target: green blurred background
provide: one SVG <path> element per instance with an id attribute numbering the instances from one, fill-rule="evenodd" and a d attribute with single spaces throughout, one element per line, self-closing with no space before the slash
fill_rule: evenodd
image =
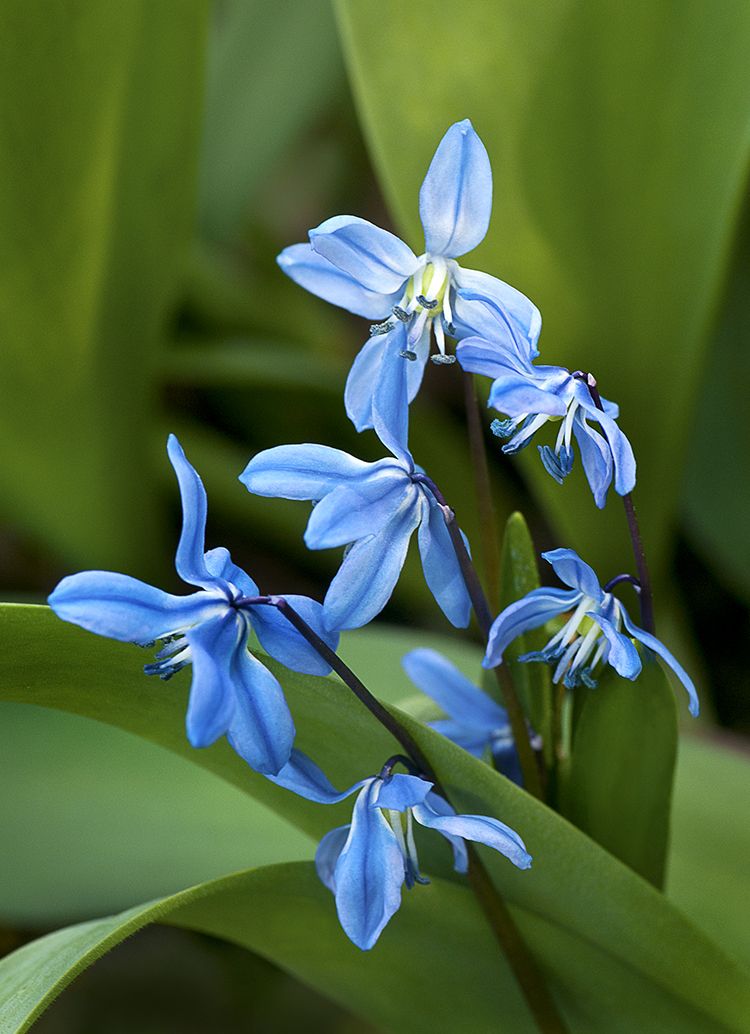
<path id="1" fill-rule="evenodd" d="M 340 1 L 336 17 L 327 0 L 128 0 L 0 0 L 0 583 L 6 600 L 42 600 L 60 576 L 82 567 L 116 568 L 180 591 L 170 562 L 180 515 L 164 448 L 167 432 L 176 431 L 209 489 L 209 544 L 225 544 L 265 589 L 323 595 L 337 558 L 303 549 L 304 506 L 249 497 L 236 478 L 254 451 L 282 442 L 321 441 L 373 460 L 381 455 L 374 435 L 357 435 L 346 420 L 341 397 L 348 368 L 367 332 L 367 325 L 308 295 L 278 272 L 274 256 L 330 214 L 353 212 L 402 233 L 418 253 L 417 189 L 439 137 L 453 120 L 470 116 L 489 149 L 495 179 L 495 209 L 488 239 L 465 264 L 486 269 L 530 294 L 543 312 L 542 359 L 595 371 L 604 395 L 621 402 L 621 425 L 635 445 L 640 467 L 635 499 L 655 577 L 659 631 L 697 676 L 708 719 L 742 735 L 750 726 L 746 653 L 750 575 L 747 385 L 750 375 L 746 186 L 750 135 L 750 7 L 734 0 L 624 6 L 617 2 Z M 150 965 L 125 948 L 87 975 L 39 1026 L 39 1030 L 202 1030 L 205 1002 L 224 1002 L 209 1029 L 294 1029 L 349 1030 L 352 1021 L 246 953 L 183 932 L 149 932 Z M 97 750 L 114 759 L 103 794 L 136 766 L 172 802 L 185 772 L 155 749 L 78 719 L 2 704 L 2 782 L 29 756 L 57 766 L 60 809 L 50 806 L 29 760 L 23 801 L 3 803 L 2 821 L 23 841 L 29 813 L 43 816 L 37 854 L 43 856 L 71 785 L 87 786 Z M 572 544 L 607 577 L 632 567 L 619 500 L 598 513 L 577 471 L 562 488 L 549 481 L 532 451 L 516 466 L 489 439 L 498 514 L 523 509 L 540 548 Z M 413 414 L 413 452 L 458 506 L 462 525 L 477 540 L 458 370 L 431 366 Z M 130 902 L 126 889 L 50 911 L 51 894 L 33 915 L 11 911 L 16 888 L 4 887 L 8 947 L 26 932 Z M 445 630 L 411 564 L 383 618 Z M 115 968 L 140 989 L 105 1028 L 90 1017 Z M 179 1015 L 153 1002 L 171 1003 L 190 985 L 197 1004 Z M 208 854 L 196 864 L 195 878 L 213 874 Z M 228 987 L 255 989 L 232 999 Z"/>

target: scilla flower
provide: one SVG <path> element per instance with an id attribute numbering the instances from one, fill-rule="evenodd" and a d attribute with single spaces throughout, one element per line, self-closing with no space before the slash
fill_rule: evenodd
<path id="1" fill-rule="evenodd" d="M 325 676 L 331 669 L 275 608 L 251 604 L 260 593 L 254 581 L 232 561 L 227 550 L 221 547 L 204 552 L 207 500 L 202 481 L 186 458 L 176 436 L 170 435 L 167 452 L 178 479 L 183 507 L 183 527 L 176 555 L 176 570 L 182 579 L 200 590 L 186 596 L 174 596 L 126 575 L 102 571 L 88 571 L 64 578 L 48 599 L 57 616 L 103 636 L 147 646 L 160 639 L 163 644 L 155 663 L 145 666 L 145 672 L 165 679 L 192 663 L 192 681 L 186 719 L 188 739 L 194 747 L 206 747 L 225 733 L 231 745 L 256 771 L 276 774 L 289 760 L 295 729 L 281 686 L 275 676 L 247 650 L 251 628 L 268 654 L 295 671 Z M 339 637 L 324 630 L 321 605 L 304 597 L 287 596 L 290 603 L 334 650 Z"/>
<path id="2" fill-rule="evenodd" d="M 355 216 L 334 216 L 309 233 L 310 244 L 298 244 L 284 250 L 277 261 L 284 272 L 309 291 L 356 314 L 380 321 L 357 357 L 347 381 L 345 400 L 347 413 L 359 431 L 373 426 L 373 397 L 389 389 L 381 381 L 381 363 L 389 351 L 401 357 L 400 372 L 406 382 L 409 402 L 417 395 L 433 334 L 437 347 L 434 362 L 451 363 L 455 358 L 446 352 L 445 335 L 456 338 L 475 332 L 473 316 L 483 316 L 478 298 L 490 300 L 503 312 L 507 325 L 505 336 L 527 340 L 532 350 L 542 326 L 538 310 L 523 294 L 486 273 L 461 268 L 455 260 L 478 245 L 487 233 L 492 205 L 492 175 L 487 151 L 468 119 L 451 125 L 438 146 L 420 191 L 419 206 L 425 238 L 425 252 L 418 256 L 395 235 Z"/>
<path id="3" fill-rule="evenodd" d="M 520 635 L 568 612 L 570 617 L 551 638 L 543 650 L 521 656 L 520 661 L 541 661 L 552 665 L 554 682 L 573 688 L 579 685 L 594 687 L 599 669 L 607 663 L 622 677 L 635 680 L 642 670 L 642 661 L 635 644 L 639 643 L 660 656 L 688 691 L 690 713 L 695 716 L 699 713 L 699 702 L 693 681 L 664 645 L 655 636 L 634 625 L 621 601 L 600 585 L 594 571 L 571 549 L 557 549 L 541 554 L 568 589 L 539 588 L 507 607 L 493 623 L 483 664 L 487 669 L 501 664 L 506 647 Z"/>
<path id="4" fill-rule="evenodd" d="M 429 722 L 430 726 L 479 759 L 489 754 L 499 770 L 517 783 L 521 783 L 521 773 L 512 733 L 505 709 L 474 684 L 443 656 L 433 649 L 417 648 L 403 656 L 402 665 L 410 680 L 424 693 L 435 701 L 449 717 Z"/>
<path id="5" fill-rule="evenodd" d="M 618 406 L 601 398 L 602 410 L 596 405 L 588 379 L 559 367 L 533 365 L 525 356 L 477 337 L 471 337 L 457 346 L 457 357 L 464 370 L 493 378 L 488 405 L 506 415 L 508 419 L 494 421 L 493 430 L 498 436 L 508 439 L 502 451 L 512 455 L 528 445 L 536 433 L 550 421 L 560 422 L 554 446 L 539 446 L 539 452 L 546 470 L 560 484 L 570 472 L 574 462 L 573 439 L 577 442 L 584 470 L 597 506 L 603 508 L 612 481 L 618 494 L 625 495 L 634 489 L 636 475 L 636 463 L 629 441 L 617 425 Z M 591 422 L 598 424 L 599 430 L 591 426 Z"/>
<path id="6" fill-rule="evenodd" d="M 468 862 L 465 840 L 481 843 L 498 851 L 520 869 L 529 869 L 531 858 L 517 833 L 497 819 L 474 815 L 457 815 L 448 803 L 434 791 L 432 783 L 416 775 L 394 774 L 392 768 L 401 758 L 390 758 L 379 775 L 358 781 L 343 792 L 337 791 L 317 765 L 298 750 L 293 750 L 290 762 L 272 781 L 316 803 L 334 804 L 359 791 L 350 824 L 332 830 L 323 838 L 316 853 L 315 864 L 320 879 L 334 894 L 340 923 L 347 936 L 363 951 L 372 948 L 390 919 L 400 906 L 403 884 L 410 890 L 415 884 L 429 882 L 420 872 L 414 833 L 414 821 L 443 835 L 453 847 L 455 871 L 467 872 Z"/>
<path id="7" fill-rule="evenodd" d="M 305 544 L 313 550 L 348 546 L 341 567 L 331 583 L 323 603 L 327 628 L 343 630 L 364 626 L 383 609 L 390 598 L 398 580 L 413 532 L 418 529 L 418 543 L 424 574 L 430 590 L 448 619 L 457 627 L 466 627 L 469 620 L 470 602 L 440 506 L 426 486 L 409 450 L 393 439 L 385 439 L 395 456 L 367 464 L 337 449 L 315 444 L 280 446 L 257 454 L 239 478 L 254 495 L 316 501 L 305 531 Z"/>

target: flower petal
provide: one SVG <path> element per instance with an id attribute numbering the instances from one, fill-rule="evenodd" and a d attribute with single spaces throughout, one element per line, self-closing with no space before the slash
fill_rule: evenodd
<path id="1" fill-rule="evenodd" d="M 633 680 L 639 675 L 642 669 L 642 664 L 638 652 L 631 639 L 626 635 L 618 631 L 613 623 L 601 613 L 590 612 L 587 616 L 597 623 L 602 630 L 609 644 L 609 651 L 606 658 L 608 664 L 610 664 L 621 677 Z"/>
<path id="2" fill-rule="evenodd" d="M 411 482 L 402 468 L 395 465 L 391 468 L 384 467 L 373 475 L 351 486 L 346 484 L 340 485 L 321 500 L 312 511 L 305 534 L 305 543 L 309 549 L 323 549 L 341 546 L 378 533 L 399 509 L 405 494 L 411 490 Z"/>
<path id="3" fill-rule="evenodd" d="M 448 840 L 452 848 L 454 857 L 454 871 L 465 875 L 468 871 L 468 852 L 464 840 L 460 837 L 441 830 L 442 835 Z M 426 799 L 425 803 L 436 815 L 455 816 L 456 813 L 452 806 L 435 792 L 431 792 Z"/>
<path id="4" fill-rule="evenodd" d="M 603 593 L 598 579 L 592 568 L 580 558 L 574 550 L 566 548 L 560 548 L 541 553 L 542 558 L 551 565 L 558 578 L 565 584 L 580 591 L 596 600 L 601 600 Z"/>
<path id="5" fill-rule="evenodd" d="M 483 301 L 495 306 L 500 314 L 508 318 L 515 324 L 522 339 L 526 340 L 530 358 L 538 354 L 537 344 L 541 331 L 542 321 L 540 312 L 530 299 L 510 285 L 484 272 L 459 267 L 455 275 L 455 279 L 457 287 L 466 301 Z"/>
<path id="6" fill-rule="evenodd" d="M 207 511 L 207 499 L 205 489 L 199 476 L 187 459 L 179 442 L 174 434 L 169 434 L 167 447 L 168 455 L 177 477 L 182 501 L 183 521 L 180 539 L 177 547 L 175 564 L 177 572 L 183 580 L 190 584 L 205 588 L 209 588 L 221 585 L 221 581 L 209 572 L 205 563 L 205 531 Z"/>
<path id="7" fill-rule="evenodd" d="M 404 859 L 394 832 L 379 809 L 372 804 L 376 780 L 371 780 L 359 796 L 355 804 L 350 831 L 337 863 L 333 879 L 338 916 L 345 933 L 362 951 L 372 948 L 391 917 L 399 908 L 401 900 L 401 888 L 405 878 Z"/>
<path id="8" fill-rule="evenodd" d="M 406 325 L 400 323 L 387 337 L 378 380 L 374 386 L 372 409 L 373 426 L 382 443 L 398 458 L 410 464 L 411 458 L 408 447 L 409 410 L 408 387 L 408 368 L 412 363 L 401 354 L 407 349 Z"/>
<path id="9" fill-rule="evenodd" d="M 247 574 L 232 561 L 229 551 L 224 547 L 217 547 L 205 553 L 205 561 L 206 567 L 210 574 L 235 586 L 245 596 L 254 596 L 259 594 L 258 586 Z"/>
<path id="10" fill-rule="evenodd" d="M 417 258 L 409 247 L 395 235 L 363 219 L 346 216 L 328 220 L 310 232 L 310 240 L 313 250 L 346 273 L 364 288 L 372 292 L 387 294 L 402 291 L 406 280 L 415 272 L 419 263 Z"/>
<path id="11" fill-rule="evenodd" d="M 418 776 L 397 773 L 384 780 L 377 778 L 372 797 L 373 805 L 383 809 L 394 810 L 402 812 L 417 804 L 422 803 L 432 788 L 432 783 Z"/>
<path id="12" fill-rule="evenodd" d="M 272 657 L 293 671 L 322 676 L 330 672 L 330 667 L 317 652 L 275 606 L 256 605 L 249 610 L 249 618 L 263 649 Z M 293 608 L 323 641 L 335 652 L 340 636 L 325 629 L 322 604 L 307 597 L 298 595 L 283 596 Z"/>
<path id="13" fill-rule="evenodd" d="M 294 281 L 313 294 L 356 315 L 379 320 L 386 319 L 400 299 L 402 293 L 382 294 L 366 289 L 347 273 L 313 250 L 309 242 L 286 247 L 277 258 L 280 269 Z"/>
<path id="14" fill-rule="evenodd" d="M 439 815 L 428 803 L 414 807 L 413 812 L 415 819 L 426 827 L 435 829 L 443 834 L 481 843 L 501 853 L 520 869 L 530 869 L 532 859 L 519 835 L 512 829 L 498 820 L 487 816 L 467 815 Z"/>
<path id="15" fill-rule="evenodd" d="M 539 354 L 537 347 L 531 346 L 528 336 L 513 317 L 503 309 L 475 292 L 459 289 L 453 296 L 453 323 L 459 340 L 476 336 L 494 344 L 497 348 L 519 355 L 529 362 Z"/>
<path id="16" fill-rule="evenodd" d="M 476 726 L 464 724 L 454 719 L 441 719 L 427 723 L 430 727 L 474 756 L 481 759 L 491 742 L 491 738 L 487 729 L 481 729 Z"/>
<path id="17" fill-rule="evenodd" d="M 580 598 L 580 592 L 573 590 L 565 590 L 545 587 L 532 591 L 523 598 L 509 605 L 495 620 L 491 628 L 485 657 L 482 663 L 485 668 L 495 667 L 502 662 L 503 654 L 512 641 L 528 630 L 539 627 L 551 619 L 571 608 Z"/>
<path id="18" fill-rule="evenodd" d="M 407 653 L 402 659 L 402 666 L 410 679 L 417 687 L 439 704 L 444 711 L 462 725 L 472 727 L 476 730 L 484 730 L 485 738 L 490 732 L 507 725 L 507 714 L 503 708 L 475 685 L 444 657 L 436 651 L 428 648 L 418 648 Z"/>
<path id="19" fill-rule="evenodd" d="M 403 566 L 411 536 L 421 518 L 416 486 L 412 486 L 405 495 L 400 508 L 378 534 L 358 541 L 350 548 L 329 588 L 324 602 L 325 620 L 328 628 L 341 630 L 356 628 L 366 624 L 381 611 L 390 598 Z"/>
<path id="20" fill-rule="evenodd" d="M 97 634 L 121 641 L 145 645 L 167 635 L 226 611 L 226 599 L 222 594 L 200 591 L 184 597 L 174 596 L 131 577 L 118 573 L 102 571 L 87 571 L 63 578 L 48 599 L 48 603 L 58 617 Z"/>
<path id="21" fill-rule="evenodd" d="M 471 609 L 471 602 L 442 511 L 435 500 L 423 493 L 421 503 L 421 518 L 418 535 L 418 542 L 424 575 L 428 586 L 443 613 L 455 627 L 464 628 L 468 626 Z"/>
<path id="22" fill-rule="evenodd" d="M 698 717 L 700 706 L 697 691 L 691 678 L 667 648 L 653 635 L 635 625 L 623 607 L 621 611 L 625 627 L 631 635 L 660 657 L 675 674 L 689 695 L 689 710 L 692 716 Z"/>
<path id="23" fill-rule="evenodd" d="M 368 474 L 375 465 L 359 460 L 340 450 L 316 444 L 278 446 L 261 452 L 252 459 L 239 478 L 250 492 L 263 496 L 302 500 L 307 499 L 319 500 L 340 484 L 360 479 Z"/>
<path id="24" fill-rule="evenodd" d="M 582 417 L 579 411 L 574 417 L 573 430 L 578 444 L 584 471 L 597 507 L 601 509 L 605 506 L 607 494 L 613 477 L 613 464 L 610 448 L 602 435 L 588 424 L 587 420 Z"/>
<path id="25" fill-rule="evenodd" d="M 315 865 L 318 876 L 322 883 L 335 894 L 335 869 L 350 832 L 351 826 L 345 825 L 329 831 L 320 842 L 315 855 Z"/>
<path id="26" fill-rule="evenodd" d="M 600 411 L 597 418 L 608 443 L 614 465 L 615 479 L 615 489 L 618 494 L 625 495 L 632 491 L 636 482 L 636 463 L 631 444 L 614 419 Z"/>
<path id="27" fill-rule="evenodd" d="M 247 623 L 237 612 L 229 611 L 223 616 L 204 623 L 186 632 L 193 659 L 193 678 L 187 717 L 188 738 L 194 747 L 208 746 L 225 731 L 232 747 L 254 770 L 267 774 L 276 774 L 288 762 L 294 738 L 294 727 L 281 687 L 276 678 L 247 651 Z"/>
<path id="28" fill-rule="evenodd" d="M 366 780 L 360 780 L 343 792 L 335 789 L 319 766 L 300 750 L 294 748 L 291 752 L 290 759 L 277 774 L 266 776 L 270 781 L 315 803 L 324 804 L 334 804 L 343 800 L 365 784 Z"/>
<path id="29" fill-rule="evenodd" d="M 354 425 L 357 431 L 362 431 L 373 427 L 372 409 L 374 389 L 380 377 L 380 372 L 385 351 L 384 340 L 387 335 L 375 335 L 369 338 L 355 358 L 347 378 L 344 395 L 344 402 L 347 415 Z"/>
<path id="30" fill-rule="evenodd" d="M 485 237 L 489 225 L 492 203 L 492 173 L 486 149 L 469 120 L 465 119 L 452 125 L 444 135 L 434 155 L 420 190 L 419 201 L 420 215 L 425 235 L 425 250 L 431 254 L 455 258 L 476 247 Z"/>

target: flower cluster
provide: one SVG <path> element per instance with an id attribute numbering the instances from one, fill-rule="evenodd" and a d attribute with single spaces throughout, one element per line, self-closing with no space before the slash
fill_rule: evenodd
<path id="1" fill-rule="evenodd" d="M 241 758 L 275 784 L 324 806 L 357 793 L 351 823 L 328 832 L 317 849 L 316 870 L 334 896 L 343 931 L 364 951 L 372 947 L 399 906 L 402 890 L 427 881 L 420 871 L 413 823 L 437 831 L 452 844 L 456 871 L 466 873 L 470 855 L 465 841 L 484 843 L 524 870 L 532 861 L 519 835 L 495 817 L 456 814 L 413 739 L 335 654 L 340 632 L 364 626 L 383 610 L 394 590 L 415 531 L 426 584 L 450 624 L 467 627 L 472 606 L 485 629 L 492 623 L 468 547 L 450 506 L 408 449 L 409 407 L 418 392 L 434 337 L 434 362 L 492 378 L 489 403 L 508 417 L 495 425 L 509 454 L 520 450 L 550 420 L 561 421 L 554 447 L 539 446 L 544 466 L 560 483 L 572 467 L 575 439 L 597 505 L 603 507 L 610 484 L 626 497 L 635 484 L 635 463 L 629 443 L 617 426 L 617 406 L 600 398 L 592 376 L 535 363 L 542 317 L 526 296 L 486 273 L 463 268 L 456 260 L 484 239 L 491 215 L 492 179 L 487 151 L 467 119 L 450 127 L 433 157 L 418 198 L 426 243 L 420 257 L 395 235 L 354 216 L 335 216 L 310 232 L 310 242 L 284 249 L 278 264 L 297 283 L 330 302 L 377 322 L 351 368 L 345 389 L 345 409 L 358 430 L 374 429 L 390 456 L 370 464 L 320 444 L 281 445 L 252 457 L 239 479 L 252 494 L 313 502 L 304 537 L 309 549 L 346 549 L 322 604 L 304 596 L 265 595 L 223 548 L 205 549 L 207 502 L 204 486 L 173 435 L 167 446 L 182 498 L 183 524 L 176 555 L 177 574 L 196 591 L 177 597 L 123 574 L 92 570 L 64 578 L 48 599 L 57 616 L 98 634 L 160 650 L 144 670 L 165 680 L 188 665 L 193 669 L 185 724 L 191 745 L 206 748 L 223 735 Z M 554 680 L 568 687 L 591 686 L 604 663 L 626 678 L 635 679 L 643 664 L 637 646 L 660 655 L 686 687 L 694 715 L 698 699 L 688 675 L 652 633 L 635 625 L 611 590 L 618 579 L 601 587 L 595 573 L 569 549 L 543 554 L 568 589 L 539 589 L 507 607 L 490 626 L 484 665 L 499 667 L 508 644 L 523 632 L 570 613 L 542 651 L 520 658 L 554 664 Z M 295 726 L 279 679 L 250 651 L 252 636 L 273 659 L 294 671 L 322 677 L 334 669 L 412 756 L 397 755 L 340 793 L 317 765 L 295 747 Z M 402 658 L 407 675 L 448 715 L 431 726 L 520 785 L 531 787 L 523 761 L 539 739 L 521 722 L 524 744 L 505 710 L 433 650 L 415 649 Z M 457 341 L 454 357 L 445 339 Z M 409 774 L 393 773 L 403 763 Z"/>

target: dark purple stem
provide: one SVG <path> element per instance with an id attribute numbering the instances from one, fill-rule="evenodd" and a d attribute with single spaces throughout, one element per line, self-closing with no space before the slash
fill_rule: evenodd
<path id="1" fill-rule="evenodd" d="M 628 493 L 622 497 L 637 570 L 640 589 L 639 597 L 640 601 L 641 622 L 644 629 L 653 634 L 655 630 L 652 589 L 650 576 L 636 512 L 632 498 L 632 493 Z M 584 374 L 580 371 L 576 371 L 573 375 L 585 381 L 593 402 L 599 410 L 604 411 L 603 404 L 598 389 L 596 378 L 590 373 Z"/>

